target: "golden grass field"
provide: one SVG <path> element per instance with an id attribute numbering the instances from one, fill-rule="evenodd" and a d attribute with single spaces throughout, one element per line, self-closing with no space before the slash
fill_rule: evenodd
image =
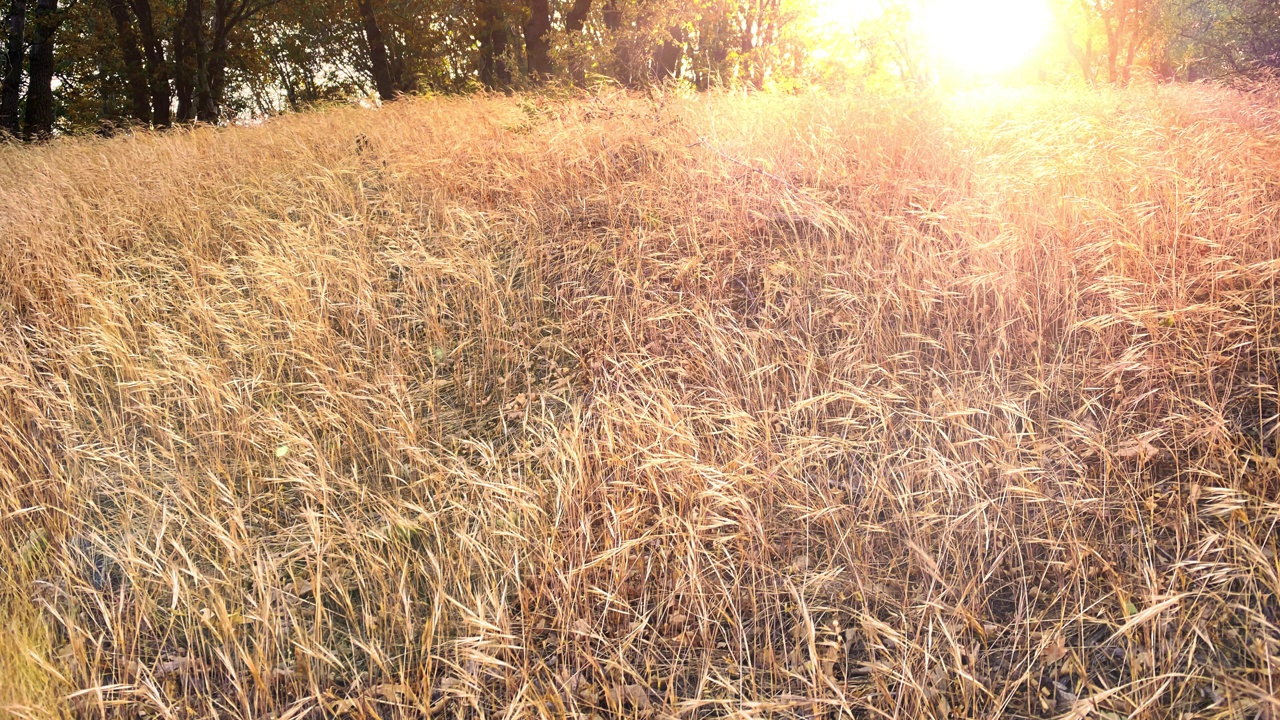
<path id="1" fill-rule="evenodd" d="M 0 149 L 0 716 L 157 718 L 948 718 L 1280 718 L 1280 480 L 1277 415 L 1280 338 L 1280 92 L 1145 86 L 1126 90 L 1045 88 L 897 98 L 853 94 L 431 98 L 283 117 L 259 125 Z"/>

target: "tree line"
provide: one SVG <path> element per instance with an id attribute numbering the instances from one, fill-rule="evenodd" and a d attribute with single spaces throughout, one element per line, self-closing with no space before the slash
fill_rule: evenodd
<path id="1" fill-rule="evenodd" d="M 1131 81 L 1135 68 L 1148 70 L 1160 78 L 1186 80 L 1273 77 L 1280 68 L 1280 0 L 1077 0 L 1059 6 L 1059 24 L 1067 50 L 1086 80 L 1125 84 Z"/>
<path id="2" fill-rule="evenodd" d="M 830 63 L 816 62 L 813 0 L 0 0 L 5 3 L 0 75 L 0 134 L 35 141 L 57 132 L 108 131 L 124 126 L 168 127 L 176 123 L 221 121 L 237 116 L 274 113 L 365 95 L 387 101 L 418 91 L 461 92 L 482 88 L 502 90 L 555 82 L 583 84 L 606 80 L 631 87 L 675 80 L 699 89 L 721 86 L 764 87 L 770 83 L 830 80 Z M 1136 67 L 1169 79 L 1263 75 L 1280 67 L 1280 0 L 1055 0 L 1061 34 L 1061 63 L 1093 82 L 1129 82 Z M 854 29 L 842 41 L 854 48 L 839 76 L 864 80 L 880 72 L 911 82 L 918 52 L 899 19 L 923 0 L 884 0 L 884 13 Z"/>

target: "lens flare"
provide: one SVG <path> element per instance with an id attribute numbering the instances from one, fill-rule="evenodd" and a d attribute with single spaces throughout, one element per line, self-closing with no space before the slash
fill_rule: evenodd
<path id="1" fill-rule="evenodd" d="M 1053 15 L 1044 0 L 926 0 L 919 17 L 921 31 L 930 49 L 943 64 L 945 70 L 984 75 L 1000 74 L 1014 69 L 1028 61 L 1043 44 L 1052 27 Z"/>

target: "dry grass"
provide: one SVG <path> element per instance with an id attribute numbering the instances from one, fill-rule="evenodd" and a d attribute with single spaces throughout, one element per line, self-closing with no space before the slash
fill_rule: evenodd
<path id="1" fill-rule="evenodd" d="M 1186 87 L 1111 91 L 1031 90 L 913 101 L 854 96 L 429 100 L 284 118 L 262 126 L 0 150 L 0 707 L 15 717 L 592 717 L 1276 717 L 1280 712 L 1277 413 L 1280 348 L 1280 116 L 1268 96 Z"/>

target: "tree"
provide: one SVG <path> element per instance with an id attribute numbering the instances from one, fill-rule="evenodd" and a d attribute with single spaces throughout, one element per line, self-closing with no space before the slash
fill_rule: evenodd
<path id="1" fill-rule="evenodd" d="M 1152 38 L 1156 25 L 1157 6 L 1154 0 L 1091 0 L 1091 6 L 1103 23 L 1107 40 L 1108 81 L 1112 83 L 1128 84 L 1131 79 L 1131 70 L 1138 52 Z"/>
<path id="2" fill-rule="evenodd" d="M 798 67 L 786 30 L 796 6 L 808 0 L 171 0 L 0 0 L 5 11 L 0 126 L 29 138 L 46 137 L 54 128 L 79 133 L 126 121 L 162 128 L 176 120 L 215 122 L 234 116 L 299 110 L 315 102 L 375 93 L 385 101 L 421 88 L 454 93 L 483 85 L 506 90 L 518 79 L 538 83 L 562 73 L 576 83 L 584 83 L 590 70 L 632 87 L 690 76 L 703 89 L 722 83 L 764 87 L 780 67 Z"/>
<path id="3" fill-rule="evenodd" d="M 551 76 L 552 70 L 548 35 L 551 29 L 551 21 L 549 0 L 526 0 L 527 19 L 523 27 L 523 33 L 526 49 L 527 71 L 530 77 L 537 81 L 542 81 Z"/>
<path id="4" fill-rule="evenodd" d="M 154 16 L 150 0 L 131 0 L 131 6 L 137 21 L 138 28 L 145 54 L 146 66 L 152 113 L 152 123 L 157 127 L 168 127 L 171 123 L 171 110 L 172 96 L 170 88 L 169 68 L 162 42 L 156 30 Z"/>
<path id="5" fill-rule="evenodd" d="M 0 80 L 0 135 L 7 133 L 15 138 L 20 132 L 19 109 L 24 53 L 26 0 L 11 0 L 5 21 L 6 39 L 3 74 Z"/>
<path id="6" fill-rule="evenodd" d="M 1079 66 L 1084 77 L 1091 82 L 1095 80 L 1099 69 L 1096 65 L 1100 59 L 1105 61 L 1106 78 L 1109 83 L 1127 84 L 1131 81 L 1132 69 L 1142 53 L 1157 39 L 1163 0 L 1079 0 L 1078 5 L 1060 8 L 1059 23 L 1068 50 Z M 1099 58 L 1094 45 L 1095 36 L 1104 42 L 1105 55 Z"/>
<path id="7" fill-rule="evenodd" d="M 1280 68 L 1280 0 L 1171 0 L 1167 15 L 1170 40 L 1167 46 L 1170 64 L 1180 66 L 1187 79 L 1225 79 L 1235 77 L 1272 77 Z"/>
<path id="8" fill-rule="evenodd" d="M 602 58 L 600 63 L 607 74 L 627 87 L 637 87 L 651 82 L 655 76 L 654 69 L 654 58 L 666 29 L 677 22 L 677 9 L 667 0 L 648 2 L 644 0 L 609 0 L 604 7 L 604 18 L 607 56 Z"/>
<path id="9" fill-rule="evenodd" d="M 584 28 L 592 6 L 592 0 L 574 0 L 573 4 L 565 15 L 564 28 L 568 42 L 569 66 L 570 79 L 576 84 L 581 85 L 585 83 L 585 70 L 583 34 Z"/>
<path id="10" fill-rule="evenodd" d="M 681 62 L 685 51 L 686 34 L 682 26 L 674 26 L 668 29 L 666 36 L 662 38 L 661 44 L 656 48 L 653 63 L 653 70 L 655 78 L 660 81 L 679 78 L 681 70 Z"/>
<path id="11" fill-rule="evenodd" d="M 479 4 L 476 31 L 480 57 L 479 68 L 479 76 L 482 83 L 488 88 L 507 88 L 511 82 L 511 75 L 506 63 L 508 36 L 501 0 L 478 0 Z"/>
<path id="12" fill-rule="evenodd" d="M 206 29 L 203 14 L 203 0 L 187 0 L 187 14 L 184 19 L 193 25 L 196 49 L 195 78 L 195 110 L 197 119 L 206 122 L 215 122 L 221 117 L 221 107 L 225 97 L 226 75 L 229 42 L 235 29 L 244 21 L 280 2 L 280 0 L 213 0 L 213 12 Z"/>
<path id="13" fill-rule="evenodd" d="M 33 36 L 28 63 L 28 82 L 23 129 L 23 138 L 28 141 L 48 139 L 52 134 L 55 117 L 54 95 L 52 85 L 54 70 L 54 53 L 55 37 L 60 21 L 56 0 L 37 0 L 32 18 Z"/>
<path id="14" fill-rule="evenodd" d="M 375 86 L 381 99 L 385 102 L 394 100 L 397 94 L 385 43 L 375 15 L 370 0 L 358 0 L 358 5 L 365 34 Z"/>
<path id="15" fill-rule="evenodd" d="M 116 26 L 117 40 L 126 68 L 126 78 L 130 93 L 132 116 L 138 123 L 147 124 L 151 121 L 151 107 L 150 92 L 141 52 L 125 0 L 103 0 L 107 7 Z"/>
<path id="16" fill-rule="evenodd" d="M 188 122 L 195 119 L 195 94 L 199 70 L 202 63 L 203 47 L 203 0 L 185 0 L 180 20 L 175 24 L 173 44 L 174 50 L 174 85 L 177 98 L 177 119 L 182 122 Z"/>
<path id="17" fill-rule="evenodd" d="M 582 31 L 592 5 L 592 0 L 574 0 L 573 4 L 565 16 L 565 32 L 571 35 L 579 33 Z"/>

